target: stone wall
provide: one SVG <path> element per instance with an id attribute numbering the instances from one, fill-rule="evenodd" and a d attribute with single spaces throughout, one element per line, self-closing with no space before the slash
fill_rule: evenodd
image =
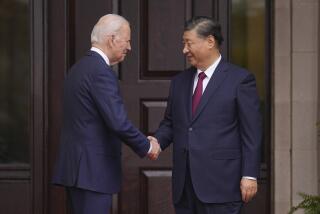
<path id="1" fill-rule="evenodd" d="M 274 34 L 273 55 L 274 59 L 273 72 L 273 108 L 272 123 L 273 127 L 272 158 L 273 173 L 272 178 L 272 191 L 273 209 L 275 214 L 282 214 L 287 212 L 291 206 L 300 202 L 300 198 L 296 193 L 301 192 L 313 194 L 318 194 L 319 186 L 319 169 L 317 129 L 317 125 L 319 106 L 319 92 L 318 88 L 319 78 L 318 62 L 319 58 L 319 0 L 274 0 Z"/>

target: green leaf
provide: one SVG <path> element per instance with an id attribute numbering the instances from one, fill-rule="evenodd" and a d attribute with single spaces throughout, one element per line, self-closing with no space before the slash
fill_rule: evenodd
<path id="1" fill-rule="evenodd" d="M 303 193 L 299 193 L 299 195 L 304 199 L 296 206 L 292 207 L 288 214 L 292 214 L 293 213 L 297 210 L 299 209 L 303 209 L 305 210 L 305 214 L 320 214 L 320 196 L 318 195 L 310 195 Z"/>

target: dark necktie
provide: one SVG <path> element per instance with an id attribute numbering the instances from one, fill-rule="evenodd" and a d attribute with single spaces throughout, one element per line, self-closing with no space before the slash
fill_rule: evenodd
<path id="1" fill-rule="evenodd" d="M 194 115 L 197 107 L 200 102 L 202 94 L 203 88 L 203 79 L 206 78 L 206 74 L 203 72 L 202 72 L 198 74 L 198 80 L 192 99 L 192 115 Z"/>

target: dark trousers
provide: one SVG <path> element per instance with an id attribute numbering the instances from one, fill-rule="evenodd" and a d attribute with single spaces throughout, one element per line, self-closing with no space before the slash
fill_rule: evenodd
<path id="1" fill-rule="evenodd" d="M 225 203 L 204 203 L 199 200 L 195 193 L 191 179 L 189 166 L 188 162 L 187 167 L 186 178 L 182 197 L 178 203 L 174 205 L 176 214 L 239 214 L 241 213 L 242 201 L 229 202 Z M 186 161 L 189 162 L 189 160 Z"/>
<path id="2" fill-rule="evenodd" d="M 111 207 L 112 199 L 112 195 L 110 194 L 106 194 L 92 191 L 73 187 L 67 187 L 66 190 L 70 208 L 71 210 L 71 214 L 109 214 L 110 209 Z"/>

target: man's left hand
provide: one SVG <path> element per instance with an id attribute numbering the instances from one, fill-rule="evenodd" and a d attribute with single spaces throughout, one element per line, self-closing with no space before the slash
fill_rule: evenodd
<path id="1" fill-rule="evenodd" d="M 241 180 L 240 187 L 242 196 L 242 200 L 246 203 L 248 202 L 256 195 L 257 191 L 257 180 L 253 180 L 246 178 L 242 178 Z"/>

